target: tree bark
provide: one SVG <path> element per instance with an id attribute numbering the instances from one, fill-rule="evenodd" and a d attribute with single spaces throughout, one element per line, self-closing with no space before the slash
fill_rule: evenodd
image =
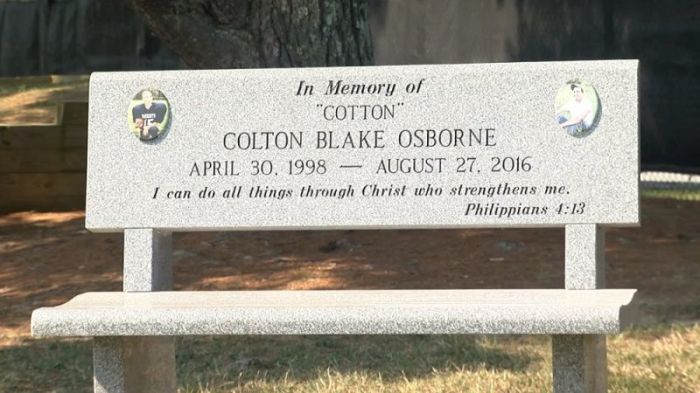
<path id="1" fill-rule="evenodd" d="M 159 37 L 191 68 L 243 68 L 360 65 L 371 64 L 373 60 L 371 40 L 367 18 L 367 0 L 131 0 L 132 5 Z"/>

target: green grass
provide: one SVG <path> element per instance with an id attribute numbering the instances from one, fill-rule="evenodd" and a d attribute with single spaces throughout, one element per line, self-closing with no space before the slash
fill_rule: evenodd
<path id="1" fill-rule="evenodd" d="M 673 199 L 677 200 L 700 201 L 700 189 L 681 189 L 683 188 L 669 189 L 642 188 L 640 193 L 642 197 L 655 198 Z"/>
<path id="2" fill-rule="evenodd" d="M 551 388 L 551 368 L 550 339 L 546 336 L 292 336 L 288 337 L 204 337 L 178 339 L 178 392 L 185 393 L 264 392 L 548 392 Z M 608 339 L 609 392 L 668 392 L 691 393 L 700 391 L 700 324 L 663 326 L 636 329 Z M 91 346 L 89 340 L 43 340 L 21 339 L 16 344 L 0 348 L 0 392 L 91 392 Z"/>

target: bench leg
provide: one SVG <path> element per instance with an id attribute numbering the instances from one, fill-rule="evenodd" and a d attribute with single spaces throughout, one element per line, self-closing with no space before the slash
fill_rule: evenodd
<path id="1" fill-rule="evenodd" d="M 139 292 L 166 291 L 172 289 L 172 268 L 171 264 L 172 244 L 172 235 L 168 232 L 151 229 L 125 229 L 124 235 L 123 290 L 127 292 Z"/>
<path id="2" fill-rule="evenodd" d="M 601 335 L 552 335 L 553 392 L 557 393 L 594 393 L 607 392 L 607 370 L 606 337 Z M 605 228 L 594 224 L 575 224 L 565 226 L 565 288 L 573 290 L 589 290 L 605 287 Z"/>
<path id="3" fill-rule="evenodd" d="M 170 337 L 95 337 L 93 355 L 94 393 L 138 393 L 142 392 L 157 393 L 174 393 L 176 389 L 174 339 Z"/>
<path id="4" fill-rule="evenodd" d="M 95 393 L 174 393 L 176 389 L 175 358 L 174 338 L 169 337 L 95 337 L 93 353 L 94 389 Z M 167 290 L 172 287 L 171 257 L 172 239 L 170 232 L 148 229 L 125 229 L 124 234 L 124 267 L 123 290 L 127 292 L 145 292 Z"/>
<path id="5" fill-rule="evenodd" d="M 606 339 L 605 335 L 553 335 L 552 339 L 553 393 L 598 393 L 607 392 L 607 374 Z"/>

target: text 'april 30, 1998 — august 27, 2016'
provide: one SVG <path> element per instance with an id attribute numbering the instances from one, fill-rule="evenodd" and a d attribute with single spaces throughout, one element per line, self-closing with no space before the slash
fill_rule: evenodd
<path id="1" fill-rule="evenodd" d="M 636 221 L 636 179 L 611 174 L 637 173 L 637 151 L 625 151 L 625 144 L 637 140 L 636 125 L 627 127 L 625 121 L 637 116 L 625 105 L 637 97 L 615 96 L 627 84 L 636 84 L 636 74 L 622 64 L 616 82 L 595 63 L 541 65 L 472 65 L 317 69 L 220 71 L 190 79 L 188 72 L 129 74 L 130 83 L 118 85 L 128 99 L 126 126 L 121 114 L 122 133 L 115 136 L 111 124 L 109 136 L 91 133 L 91 145 L 119 147 L 122 160 L 147 165 L 129 176 L 114 187 L 128 191 L 128 197 L 118 197 L 104 189 L 103 196 L 119 203 L 142 204 L 144 216 L 166 215 L 172 209 L 191 209 L 194 227 L 206 227 L 217 215 L 251 210 L 269 218 L 269 228 L 294 220 L 301 227 L 319 227 L 339 213 L 358 226 L 405 225 L 416 227 L 454 227 L 501 222 L 550 225 L 572 220 L 625 223 Z M 116 105 L 96 108 L 110 123 Z M 611 163 L 605 158 L 621 152 L 631 160 Z M 403 215 L 407 204 L 425 213 Z M 96 83 L 108 85 L 114 81 L 97 79 Z M 243 228 L 248 221 L 242 214 L 239 221 Z M 108 168 L 115 171 L 121 160 Z"/>

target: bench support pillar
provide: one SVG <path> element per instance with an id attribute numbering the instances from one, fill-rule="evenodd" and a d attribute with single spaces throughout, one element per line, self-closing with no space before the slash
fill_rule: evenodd
<path id="1" fill-rule="evenodd" d="M 552 356 L 554 393 L 570 392 L 579 393 L 596 393 L 607 392 L 607 370 L 606 337 L 602 335 L 553 335 L 552 340 Z M 593 224 L 566 225 L 565 232 L 565 288 L 573 290 L 600 289 L 605 288 L 605 232 L 603 227 Z"/>
<path id="2" fill-rule="evenodd" d="M 606 337 L 599 335 L 552 335 L 553 377 L 554 384 L 553 393 L 599 393 L 607 391 Z"/>
<path id="3" fill-rule="evenodd" d="M 605 228 L 594 224 L 577 224 L 575 225 L 566 225 L 565 234 L 565 289 L 605 289 Z"/>
<path id="4" fill-rule="evenodd" d="M 174 342 L 170 337 L 95 337 L 94 342 L 93 356 L 94 376 L 94 393 L 136 393 L 140 392 L 169 393 L 174 393 L 176 389 Z"/>
<path id="5" fill-rule="evenodd" d="M 124 233 L 123 292 L 140 292 L 163 291 L 172 289 L 172 268 L 171 264 L 172 244 L 172 238 L 171 233 L 152 229 L 126 229 Z"/>
<path id="6" fill-rule="evenodd" d="M 94 388 L 95 393 L 136 393 L 140 392 L 159 393 L 174 393 L 176 389 L 175 360 L 175 348 L 174 339 L 170 337 L 95 337 L 93 354 Z M 170 233 L 151 229 L 125 229 L 124 234 L 124 268 L 123 291 L 128 292 L 146 292 L 168 290 L 172 288 L 172 269 L 171 264 L 172 238 Z"/>

